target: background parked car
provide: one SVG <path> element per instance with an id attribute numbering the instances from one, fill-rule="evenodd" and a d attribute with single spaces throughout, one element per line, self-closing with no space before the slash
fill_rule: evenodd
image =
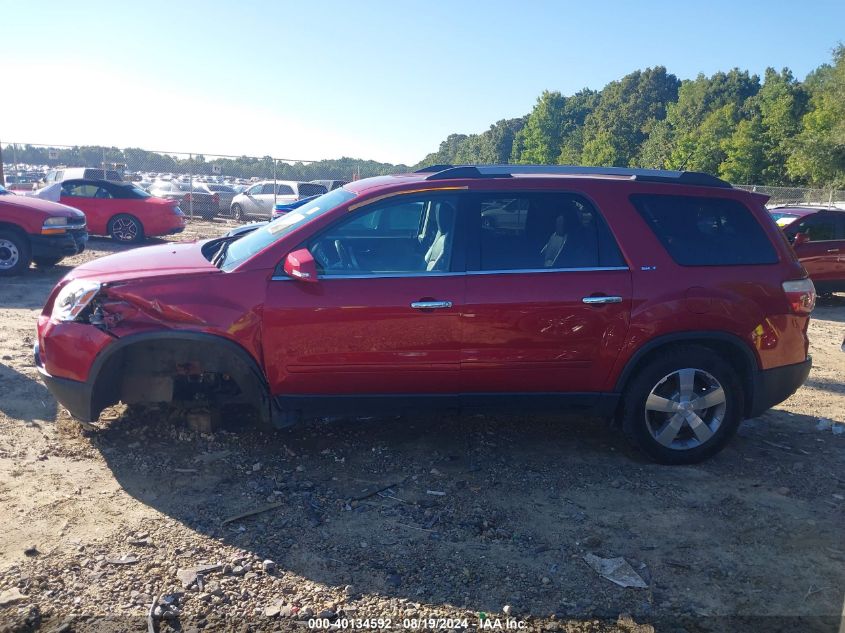
<path id="1" fill-rule="evenodd" d="M 786 206 L 774 207 L 769 209 L 770 214 L 779 226 L 784 227 L 798 219 L 817 212 L 822 209 L 820 207 L 792 205 Z"/>
<path id="2" fill-rule="evenodd" d="M 103 179 L 111 181 L 121 182 L 123 179 L 118 171 L 114 170 L 104 170 L 100 168 L 76 168 L 73 167 L 69 168 L 59 168 L 49 171 L 45 177 L 44 184 L 48 185 L 54 182 L 61 182 L 65 180 L 82 178 L 85 179 Z"/>
<path id="3" fill-rule="evenodd" d="M 147 236 L 158 236 L 178 233 L 184 230 L 185 220 L 177 201 L 154 197 L 132 183 L 117 183 L 104 180 L 82 179 L 75 179 L 62 182 L 60 202 L 85 212 L 90 233 L 98 235 L 109 235 L 119 242 L 132 243 L 141 241 Z"/>
<path id="4" fill-rule="evenodd" d="M 155 181 L 148 191 L 154 196 L 178 202 L 184 213 L 189 214 L 190 210 L 195 215 L 207 219 L 211 219 L 216 215 L 219 204 L 219 196 L 196 184 L 192 187 L 190 183 L 174 181 Z"/>
<path id="5" fill-rule="evenodd" d="M 209 181 L 198 186 L 212 194 L 217 194 L 218 198 L 218 207 L 217 212 L 225 214 L 229 212 L 234 198 L 238 192 L 232 187 L 228 185 L 210 182 Z"/>
<path id="6" fill-rule="evenodd" d="M 825 209 L 808 214 L 790 224 L 783 230 L 799 259 L 806 269 L 820 294 L 845 291 L 845 211 Z"/>
<path id="7" fill-rule="evenodd" d="M 52 266 L 64 257 L 74 255 L 83 251 L 88 238 L 84 213 L 60 204 L 32 197 L 15 195 L 0 186 L 0 276 L 19 274 L 26 270 L 32 260 L 39 266 Z"/>
<path id="8" fill-rule="evenodd" d="M 303 198 L 327 193 L 326 187 L 320 184 L 291 181 L 276 181 L 274 190 L 274 181 L 262 181 L 251 186 L 243 193 L 236 196 L 233 201 L 231 208 L 232 215 L 239 220 L 244 220 L 254 217 L 270 219 L 272 216 L 275 204 L 294 202 Z"/>
<path id="9" fill-rule="evenodd" d="M 331 191 L 340 187 L 348 183 L 350 181 L 342 180 L 311 180 L 310 183 L 322 185 L 322 186 L 326 187 L 327 191 Z"/>

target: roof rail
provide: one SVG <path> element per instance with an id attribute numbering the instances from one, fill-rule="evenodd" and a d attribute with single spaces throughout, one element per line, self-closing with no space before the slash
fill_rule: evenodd
<path id="1" fill-rule="evenodd" d="M 436 165 L 419 171 L 418 173 L 431 173 L 425 180 L 436 180 L 466 178 L 510 177 L 514 175 L 528 175 L 535 174 L 620 176 L 643 182 L 659 182 L 725 188 L 733 188 L 730 183 L 714 176 L 701 172 L 611 167 L 594 167 L 559 165 L 486 165 L 464 166 Z"/>

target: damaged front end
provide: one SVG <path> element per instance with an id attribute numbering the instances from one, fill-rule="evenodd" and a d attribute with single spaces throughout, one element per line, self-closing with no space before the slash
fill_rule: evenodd
<path id="1" fill-rule="evenodd" d="M 187 411 L 202 409 L 215 413 L 233 408 L 269 424 L 271 407 L 265 378 L 254 358 L 238 343 L 216 333 L 204 319 L 157 298 L 149 299 L 136 292 L 132 284 L 103 284 L 88 280 L 73 280 L 60 289 L 39 319 L 35 361 L 48 387 L 75 417 L 87 422 L 95 421 L 105 407 L 118 402 L 129 404 L 168 404 Z"/>

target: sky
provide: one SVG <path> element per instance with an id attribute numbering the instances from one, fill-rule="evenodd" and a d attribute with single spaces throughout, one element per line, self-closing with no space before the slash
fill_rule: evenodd
<path id="1" fill-rule="evenodd" d="M 159 1 L 129 2 L 0 0 L 0 45 L 4 82 L 0 95 L 0 143 L 130 146 L 162 151 L 265 156 L 295 160 L 315 160 L 345 156 L 411 165 L 433 151 L 449 133 L 481 133 L 497 120 L 527 114 L 543 90 L 556 90 L 568 95 L 586 87 L 598 89 L 632 71 L 662 65 L 681 79 L 737 67 L 762 75 L 766 67 L 789 67 L 799 79 L 831 58 L 831 49 L 845 38 L 845 4 L 842 0 L 768 1 L 712 0 L 706 3 L 642 1 L 571 2 L 562 0 L 429 0 L 420 3 L 403 0 Z"/>

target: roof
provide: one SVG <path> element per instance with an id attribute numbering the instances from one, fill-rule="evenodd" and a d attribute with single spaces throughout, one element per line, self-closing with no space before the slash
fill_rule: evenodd
<path id="1" fill-rule="evenodd" d="M 561 165 L 435 165 L 418 170 L 417 174 L 428 174 L 424 180 L 491 178 L 504 178 L 523 175 L 551 175 L 564 176 L 568 175 L 587 176 L 611 176 L 644 182 L 664 182 L 677 184 L 732 188 L 730 183 L 711 175 L 700 172 L 629 168 Z"/>

